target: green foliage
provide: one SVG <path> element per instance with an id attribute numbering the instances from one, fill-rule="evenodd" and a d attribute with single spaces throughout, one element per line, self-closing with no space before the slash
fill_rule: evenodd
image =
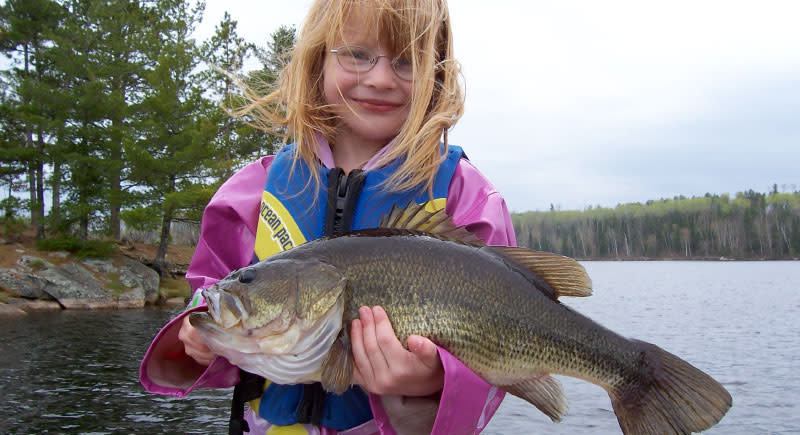
<path id="1" fill-rule="evenodd" d="M 0 201 L 0 227 L 2 230 L 2 234 L 6 237 L 19 235 L 29 224 L 26 219 L 19 216 L 21 210 L 24 206 L 24 201 L 21 200 L 13 196 L 10 196 Z"/>
<path id="2" fill-rule="evenodd" d="M 71 236 L 61 236 L 61 237 L 41 239 L 36 241 L 36 248 L 41 251 L 67 251 L 81 258 L 107 258 L 118 251 L 117 245 L 113 241 L 103 240 L 86 240 Z"/>
<path id="3" fill-rule="evenodd" d="M 123 210 L 121 217 L 127 226 L 133 229 L 141 231 L 152 231 L 157 229 L 160 222 L 160 212 L 156 207 L 152 206 L 138 207 Z"/>
<path id="4" fill-rule="evenodd" d="M 613 209 L 600 207 L 579 211 L 528 212 L 511 215 L 519 244 L 535 249 L 556 252 L 569 256 L 597 259 L 676 258 L 797 258 L 800 254 L 800 192 L 763 194 L 751 191 L 738 193 L 733 200 L 727 195 L 706 194 L 702 197 L 688 198 L 682 197 L 619 205 Z"/>
<path id="5" fill-rule="evenodd" d="M 162 257 L 169 239 L 170 222 L 177 219 L 197 221 L 216 188 L 235 170 L 260 155 L 272 153 L 279 140 L 251 126 L 247 119 L 233 119 L 224 107 L 232 101 L 243 102 L 237 81 L 253 84 L 257 77 L 260 91 L 270 88 L 294 43 L 294 28 L 281 27 L 262 48 L 237 35 L 237 24 L 227 13 L 210 40 L 198 44 L 192 35 L 203 14 L 204 2 L 192 0 L 110 1 L 62 0 L 8 0 L 0 3 L 0 51 L 7 59 L 0 72 L 0 185 L 11 194 L 28 189 L 26 202 L 14 205 L 0 223 L 5 235 L 19 231 L 19 206 L 24 207 L 44 249 L 66 250 L 101 257 L 110 249 L 89 240 L 98 233 L 118 239 L 121 220 L 136 229 L 161 229 L 159 253 Z M 263 63 L 259 70 L 246 72 L 243 67 L 255 57 Z"/>
<path id="6" fill-rule="evenodd" d="M 184 279 L 176 279 L 168 277 L 163 277 L 160 281 L 159 291 L 164 298 L 167 299 L 178 297 L 187 297 L 191 295 L 192 291 L 188 281 Z"/>
<path id="7" fill-rule="evenodd" d="M 40 259 L 35 259 L 30 265 L 32 269 L 36 272 L 37 272 L 45 268 L 46 265 L 44 261 Z"/>
<path id="8" fill-rule="evenodd" d="M 111 289 L 114 295 L 118 296 L 131 288 L 126 286 L 120 282 L 120 276 L 118 272 L 114 273 L 111 273 L 107 275 L 110 281 L 105 284 L 105 287 Z"/>

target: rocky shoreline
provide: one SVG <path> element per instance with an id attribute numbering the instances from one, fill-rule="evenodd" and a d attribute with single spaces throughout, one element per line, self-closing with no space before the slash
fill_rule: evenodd
<path id="1" fill-rule="evenodd" d="M 149 304 L 155 304 L 159 296 L 159 275 L 152 269 L 135 260 L 125 257 L 113 259 L 95 259 L 77 260 L 71 259 L 57 265 L 40 256 L 24 255 L 18 259 L 14 268 L 0 268 L 0 286 L 10 293 L 6 303 L 0 306 L 1 311 L 21 314 L 30 311 L 69 309 L 111 309 L 139 308 Z M 69 258 L 67 253 L 49 253 L 63 259 Z"/>
<path id="2" fill-rule="evenodd" d="M 171 305 L 184 305 L 184 297 L 165 301 L 159 291 L 160 277 L 156 271 L 144 264 L 141 250 L 130 247 L 121 246 L 120 252 L 107 259 L 79 259 L 66 252 L 41 252 L 21 243 L 3 243 L 3 258 L 0 262 L 0 315 L 22 315 L 32 312 L 64 310 L 131 309 L 164 303 Z M 185 266 L 173 264 L 170 273 L 181 276 L 185 270 Z"/>

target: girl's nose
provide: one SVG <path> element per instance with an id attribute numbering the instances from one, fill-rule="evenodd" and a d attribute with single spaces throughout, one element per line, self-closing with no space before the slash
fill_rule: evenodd
<path id="1" fill-rule="evenodd" d="M 396 85 L 396 80 L 399 80 L 391 64 L 391 59 L 387 57 L 380 57 L 371 70 L 367 72 L 366 76 L 362 79 L 364 84 L 369 86 L 373 86 L 377 88 L 394 88 Z"/>

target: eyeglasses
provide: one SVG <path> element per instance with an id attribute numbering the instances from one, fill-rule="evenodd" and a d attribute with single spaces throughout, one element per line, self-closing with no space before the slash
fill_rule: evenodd
<path id="1" fill-rule="evenodd" d="M 343 46 L 329 51 L 336 56 L 339 64 L 345 71 L 356 73 L 365 73 L 371 70 L 381 57 L 391 57 L 386 55 L 378 55 L 368 48 L 357 46 Z M 404 54 L 402 54 L 391 58 L 391 65 L 393 70 L 398 77 L 403 80 L 410 81 L 413 79 L 413 68 L 411 60 Z"/>

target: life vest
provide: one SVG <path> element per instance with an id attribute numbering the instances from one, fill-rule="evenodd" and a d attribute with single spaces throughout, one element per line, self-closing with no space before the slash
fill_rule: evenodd
<path id="1" fill-rule="evenodd" d="M 340 234 L 347 231 L 376 227 L 382 217 L 390 212 L 392 206 L 405 206 L 413 201 L 435 211 L 445 207 L 450 182 L 463 152 L 460 147 L 449 145 L 446 157 L 438 169 L 433 183 L 432 196 L 423 188 L 415 191 L 389 192 L 382 190 L 383 184 L 401 164 L 397 161 L 378 169 L 366 171 L 354 170 L 347 175 L 339 168 L 329 169 L 322 166 L 311 168 L 301 159 L 294 159 L 296 147 L 293 143 L 285 147 L 278 153 L 270 167 L 261 202 L 255 246 L 254 263 L 279 252 L 324 236 Z M 319 383 L 310 385 L 280 385 L 268 382 L 260 398 L 250 402 L 251 409 L 257 410 L 260 417 L 279 427 L 305 422 L 342 431 L 357 426 L 373 419 L 367 394 L 358 386 L 351 387 L 342 395 L 324 392 Z M 321 185 L 315 186 L 311 171 L 318 171 Z"/>

